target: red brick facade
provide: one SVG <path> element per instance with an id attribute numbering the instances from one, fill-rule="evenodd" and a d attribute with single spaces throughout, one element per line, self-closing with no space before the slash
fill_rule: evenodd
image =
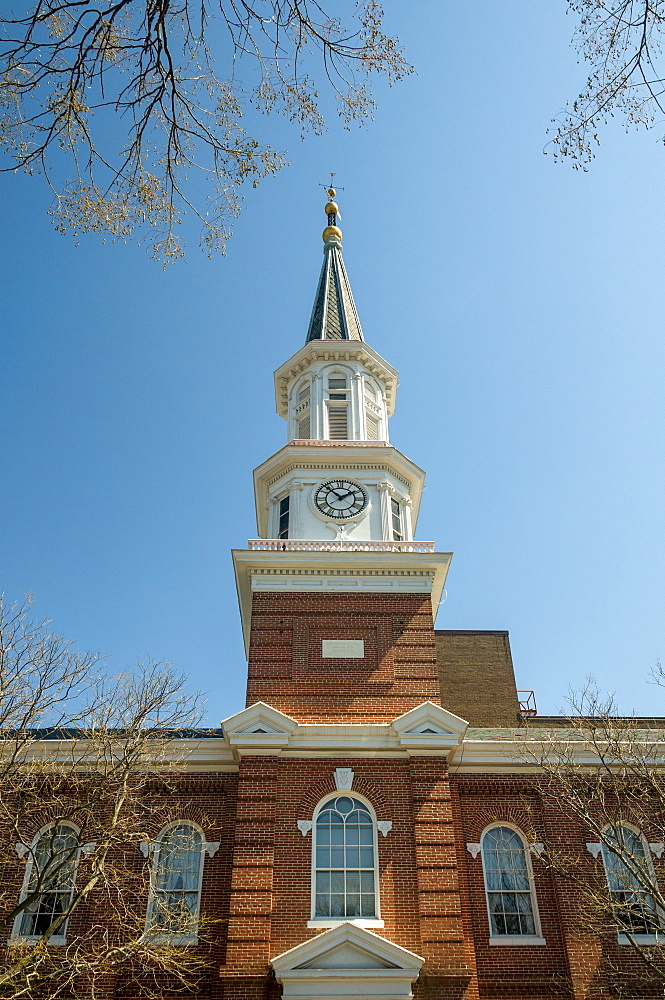
<path id="1" fill-rule="evenodd" d="M 353 773 L 352 792 L 370 802 L 378 821 L 393 824 L 377 841 L 381 927 L 371 928 L 372 933 L 423 958 L 422 971 L 412 990 L 416 1000 L 536 1000 L 558 996 L 586 1000 L 614 996 L 615 966 L 638 973 L 641 964 L 613 937 L 601 941 L 580 924 L 573 885 L 556 879 L 535 852 L 530 855 L 543 942 L 491 941 L 481 854 L 472 852 L 487 827 L 498 822 L 520 830 L 527 843 L 541 842 L 575 852 L 585 877 L 602 880 L 602 863 L 585 849 L 591 834 L 563 816 L 557 804 L 543 796 L 539 776 L 493 765 L 484 773 L 464 769 L 464 757 L 406 750 L 395 740 L 345 752 L 342 745 L 356 726 L 382 734 L 396 718 L 428 701 L 449 709 L 439 692 L 451 691 L 451 679 L 467 671 L 454 696 L 454 712 L 493 727 L 515 725 L 517 704 L 506 633 L 434 632 L 428 594 L 261 594 L 254 594 L 247 694 L 248 711 L 260 701 L 307 728 L 334 727 L 335 745 L 326 750 L 297 749 L 278 733 L 279 725 L 258 727 L 247 739 L 269 741 L 259 748 L 239 741 L 234 764 L 226 762 L 223 769 L 183 776 L 177 794 L 169 799 L 169 814 L 196 821 L 220 846 L 214 857 L 205 858 L 201 910 L 214 921 L 211 945 L 205 951 L 211 967 L 206 987 L 197 994 L 215 1000 L 276 1000 L 282 993 L 270 966 L 273 958 L 326 932 L 321 926 L 311 926 L 312 832 L 298 825 L 312 820 L 319 801 L 336 790 L 335 769 L 348 767 Z M 364 639 L 364 659 L 321 658 L 323 639 Z M 71 935 L 86 926 L 93 915 L 84 905 L 71 917 Z M 107 999 L 133 996 L 130 983 L 109 982 Z M 501 693 L 493 707 L 485 683 L 486 671 Z M 639 996 L 656 995 L 641 985 Z M 232 718 L 224 729 L 233 734 Z"/>

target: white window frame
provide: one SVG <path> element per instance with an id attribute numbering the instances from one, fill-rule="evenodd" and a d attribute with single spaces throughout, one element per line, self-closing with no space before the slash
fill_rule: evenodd
<path id="1" fill-rule="evenodd" d="M 542 936 L 538 905 L 531 859 L 531 850 L 530 845 L 523 833 L 516 825 L 510 822 L 497 821 L 489 825 L 483 830 L 479 839 L 483 873 L 483 881 L 489 932 L 489 945 L 523 946 L 528 945 L 546 945 L 546 939 Z M 522 844 L 529 883 L 529 887 L 535 935 L 511 934 L 499 935 L 494 932 L 489 900 L 489 891 L 488 887 L 484 848 L 484 840 L 487 833 L 496 828 L 505 828 L 510 830 L 518 836 Z"/>
<path id="2" fill-rule="evenodd" d="M 198 924 L 200 916 L 204 863 L 206 852 L 208 847 L 205 834 L 201 827 L 193 821 L 188 819 L 178 819 L 167 824 L 160 832 L 151 848 L 150 889 L 146 912 L 145 930 L 157 944 L 180 945 L 193 945 L 198 944 Z M 156 878 L 159 862 L 159 856 L 162 843 L 170 831 L 181 826 L 189 826 L 199 834 L 201 841 L 200 865 L 198 874 L 196 911 L 193 915 L 195 930 L 189 934 L 163 934 L 153 929 L 152 918 L 156 893 Z"/>
<path id="3" fill-rule="evenodd" d="M 311 890 L 310 919 L 307 923 L 307 927 L 314 928 L 333 928 L 345 922 L 354 924 L 364 928 L 384 928 L 384 922 L 381 918 L 380 901 L 377 816 L 371 802 L 364 796 L 354 790 L 340 788 L 328 794 L 321 799 L 314 810 L 312 821 L 311 867 Z M 372 820 L 373 837 L 375 911 L 375 918 L 321 917 L 316 917 L 316 877 L 317 871 L 316 858 L 317 836 L 317 820 L 322 809 L 331 801 L 343 797 L 359 800 L 368 811 Z"/>
<path id="4" fill-rule="evenodd" d="M 608 824 L 602 829 L 604 833 L 620 826 L 630 831 L 638 837 L 641 843 L 647 867 L 653 880 L 657 885 L 657 878 L 651 855 L 651 848 L 642 831 L 633 824 L 623 820 L 615 824 Z M 647 945 L 654 944 L 661 944 L 665 939 L 665 914 L 660 913 L 662 933 L 644 934 L 630 934 L 630 937 L 625 933 L 617 929 L 617 942 L 621 945 L 631 945 L 631 939 L 637 944 Z M 610 906 L 612 899 L 608 870 L 605 860 L 605 850 L 612 851 L 601 841 L 599 854 L 602 860 L 604 873 L 610 897 Z"/>
<path id="5" fill-rule="evenodd" d="M 41 838 L 54 828 L 65 827 L 69 828 L 78 839 L 81 833 L 80 828 L 73 823 L 66 821 L 54 821 L 45 825 L 37 832 L 30 845 L 25 851 L 27 855 L 27 860 L 22 887 L 19 896 L 19 905 L 27 898 L 31 876 L 36 856 L 36 849 Z M 22 910 L 15 918 L 10 938 L 9 944 L 33 944 L 42 940 L 43 934 L 30 935 L 20 934 L 20 927 L 26 910 Z M 67 939 L 66 934 L 69 920 L 69 914 L 61 928 L 61 933 L 52 935 L 48 941 L 48 945 L 67 945 Z M 76 876 L 82 848 L 79 844 L 74 861 L 74 869 L 70 894 L 69 906 L 74 891 Z"/>

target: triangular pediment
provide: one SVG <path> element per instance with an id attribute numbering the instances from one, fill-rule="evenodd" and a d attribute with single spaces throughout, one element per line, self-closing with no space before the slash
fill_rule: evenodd
<path id="1" fill-rule="evenodd" d="M 431 702 L 425 702 L 394 720 L 392 727 L 403 745 L 414 750 L 418 748 L 423 752 L 432 752 L 436 749 L 452 748 L 459 745 L 468 726 L 467 721 Z"/>
<path id="2" fill-rule="evenodd" d="M 322 974 L 349 971 L 355 971 L 362 974 L 383 976 L 391 971 L 401 979 L 404 975 L 411 980 L 417 977 L 423 962 L 421 957 L 352 922 L 345 922 L 332 928 L 272 959 L 272 964 L 278 981 L 288 980 L 290 976 L 302 976 L 307 970 L 313 974 L 320 969 Z"/>
<path id="3" fill-rule="evenodd" d="M 259 702 L 246 709 L 226 719 L 222 723 L 223 732 L 229 741 L 233 743 L 242 743 L 248 740 L 273 743 L 276 739 L 280 742 L 287 742 L 292 733 L 297 729 L 298 724 L 292 718 L 264 703 Z"/>
<path id="4" fill-rule="evenodd" d="M 349 969 L 360 970 L 398 968 L 396 964 L 380 958 L 365 949 L 360 948 L 351 942 L 345 941 L 313 959 L 296 967 L 300 969 L 334 969 L 338 970 Z"/>

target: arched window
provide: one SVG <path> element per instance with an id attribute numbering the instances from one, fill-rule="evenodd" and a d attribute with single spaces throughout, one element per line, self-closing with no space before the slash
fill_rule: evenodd
<path id="1" fill-rule="evenodd" d="M 40 937 L 49 931 L 53 924 L 67 913 L 71 903 L 77 866 L 80 850 L 78 829 L 71 824 L 62 823 L 50 825 L 38 833 L 29 849 L 29 858 L 20 902 L 29 901 L 14 923 L 13 938 L 29 938 Z M 52 943 L 65 943 L 67 920 L 66 916 L 48 940 Z"/>
<path id="2" fill-rule="evenodd" d="M 354 796 L 341 794 L 326 800 L 319 807 L 314 824 L 313 919 L 348 920 L 356 918 L 374 920 L 379 917 L 378 906 L 376 823 L 369 806 Z"/>
<path id="3" fill-rule="evenodd" d="M 605 829 L 603 833 L 604 841 L 601 845 L 601 850 L 613 913 L 619 927 L 631 934 L 653 934 L 662 929 L 662 920 L 650 888 L 655 885 L 655 876 L 641 834 L 636 830 L 623 823 Z"/>
<path id="4" fill-rule="evenodd" d="M 497 825 L 486 829 L 481 840 L 485 885 L 491 937 L 518 936 L 539 936 L 539 931 L 532 876 L 528 852 L 525 842 L 517 831 L 507 826 Z"/>
<path id="5" fill-rule="evenodd" d="M 168 938 L 171 943 L 196 943 L 205 842 L 202 831 L 192 823 L 179 822 L 167 826 L 160 834 L 155 845 L 151 878 L 151 889 L 147 917 L 147 926 L 153 932 Z"/>

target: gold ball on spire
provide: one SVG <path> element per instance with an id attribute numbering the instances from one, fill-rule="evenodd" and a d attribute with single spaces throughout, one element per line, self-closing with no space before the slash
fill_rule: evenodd
<path id="1" fill-rule="evenodd" d="M 324 242 L 331 237 L 337 237 L 340 241 L 342 238 L 342 231 L 336 226 L 329 226 L 324 229 L 322 236 Z"/>
<path id="2" fill-rule="evenodd" d="M 333 201 L 329 201 L 326 205 L 324 210 L 327 215 L 332 214 L 339 215 L 339 210 L 338 205 Z"/>
<path id="3" fill-rule="evenodd" d="M 332 199 L 334 198 L 336 194 L 336 190 L 334 188 L 330 187 L 327 192 L 328 196 Z"/>

